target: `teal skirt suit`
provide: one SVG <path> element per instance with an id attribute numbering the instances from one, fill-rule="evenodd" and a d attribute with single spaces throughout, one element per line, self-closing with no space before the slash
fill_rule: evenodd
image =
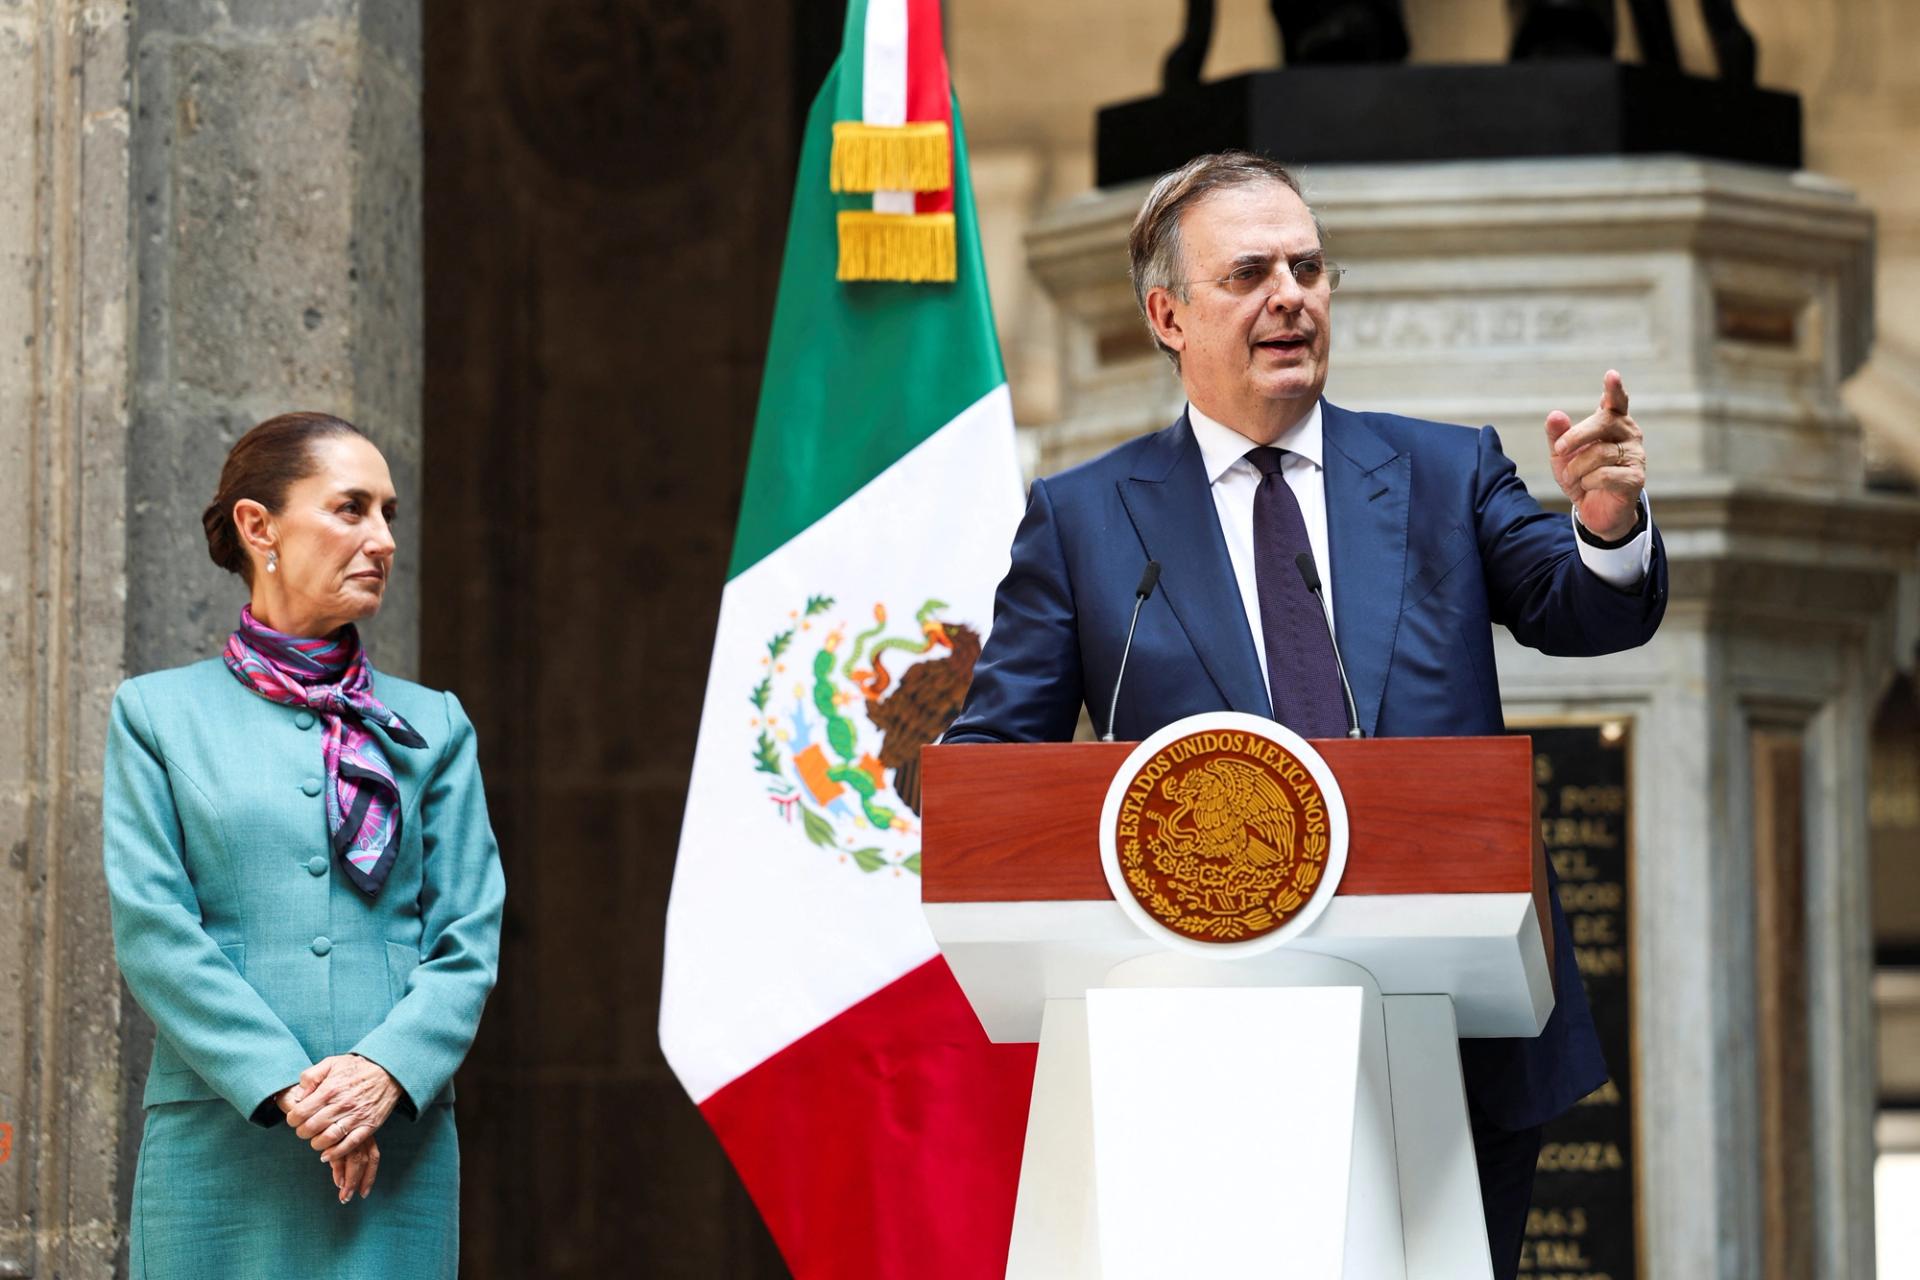
<path id="1" fill-rule="evenodd" d="M 127 680 L 114 696 L 104 774 L 104 857 L 118 963 L 134 996 L 157 1026 L 130 1230 L 130 1272 L 134 1280 L 433 1278 L 457 1275 L 459 1166 L 451 1079 L 470 1046 L 496 974 L 505 882 L 487 815 L 472 728 L 455 696 L 379 673 L 375 693 L 417 729 L 429 746 L 386 750 L 401 793 L 401 848 L 376 897 L 353 887 L 329 851 L 320 724 L 312 713 L 258 697 L 216 659 Z M 327 1165 L 286 1123 L 273 1098 L 318 1059 L 351 1051 L 380 1064 L 399 1085 L 403 1096 L 376 1138 L 383 1156 L 371 1196 L 339 1205 Z"/>

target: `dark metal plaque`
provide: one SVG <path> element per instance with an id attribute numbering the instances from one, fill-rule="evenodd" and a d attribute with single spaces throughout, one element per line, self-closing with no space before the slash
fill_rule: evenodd
<path id="1" fill-rule="evenodd" d="M 1633 1031 L 1630 992 L 1630 737 L 1625 720 L 1513 727 L 1533 737 L 1535 782 L 1542 795 L 1542 836 L 1559 881 L 1559 892 L 1612 1080 L 1546 1128 L 1519 1271 L 1538 1280 L 1631 1280 L 1639 1274 L 1633 1116 Z"/>

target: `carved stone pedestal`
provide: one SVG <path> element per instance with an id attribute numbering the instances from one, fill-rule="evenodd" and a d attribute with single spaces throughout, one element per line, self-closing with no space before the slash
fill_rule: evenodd
<path id="1" fill-rule="evenodd" d="M 1864 492 L 1859 431 L 1838 394 L 1871 345 L 1873 219 L 1847 189 L 1819 177 L 1678 157 L 1321 167 L 1302 174 L 1346 279 L 1334 302 L 1330 399 L 1344 406 L 1496 427 L 1534 494 L 1564 508 L 1547 470 L 1543 417 L 1557 407 L 1581 418 L 1597 401 L 1605 369 L 1621 370 L 1649 445 L 1651 505 L 1671 558 L 1671 602 L 1660 634 L 1648 648 L 1597 660 L 1553 660 L 1498 638 L 1508 720 L 1623 720 L 1631 730 L 1629 890 L 1634 1060 L 1611 1065 L 1634 1083 L 1641 1275 L 1870 1277 L 1873 1270 L 1873 1076 L 1865 754 L 1870 713 L 1893 668 L 1897 591 L 1912 589 L 1920 506 Z M 1098 192 L 1050 211 L 1028 236 L 1030 264 L 1063 312 L 1062 418 L 1026 433 L 1042 475 L 1173 420 L 1184 402 L 1167 362 L 1152 351 L 1125 276 L 1125 234 L 1145 186 Z"/>

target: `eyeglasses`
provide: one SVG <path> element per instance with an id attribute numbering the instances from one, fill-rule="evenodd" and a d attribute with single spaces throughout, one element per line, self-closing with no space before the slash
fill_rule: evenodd
<path id="1" fill-rule="evenodd" d="M 1323 289 L 1329 293 L 1337 290 L 1344 275 L 1344 267 L 1314 256 L 1290 261 L 1279 259 L 1268 262 L 1246 262 L 1222 277 L 1202 279 L 1180 282 L 1189 285 L 1208 283 L 1217 284 L 1236 296 L 1246 297 L 1278 287 L 1281 272 L 1288 272 L 1303 291 L 1312 292 Z"/>

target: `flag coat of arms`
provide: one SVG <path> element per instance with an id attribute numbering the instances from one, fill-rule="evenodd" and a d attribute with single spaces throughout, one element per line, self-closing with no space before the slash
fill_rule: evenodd
<path id="1" fill-rule="evenodd" d="M 668 1062 L 716 1132 L 797 1277 L 981 1277 L 1004 1270 L 1035 1049 L 990 1045 L 937 950 L 919 908 L 919 750 L 958 714 L 1023 504 L 1007 388 L 992 322 L 960 124 L 948 83 L 937 0 L 851 0 L 845 48 L 809 114 L 732 563 L 722 602 L 667 919 L 660 1034 Z"/>

